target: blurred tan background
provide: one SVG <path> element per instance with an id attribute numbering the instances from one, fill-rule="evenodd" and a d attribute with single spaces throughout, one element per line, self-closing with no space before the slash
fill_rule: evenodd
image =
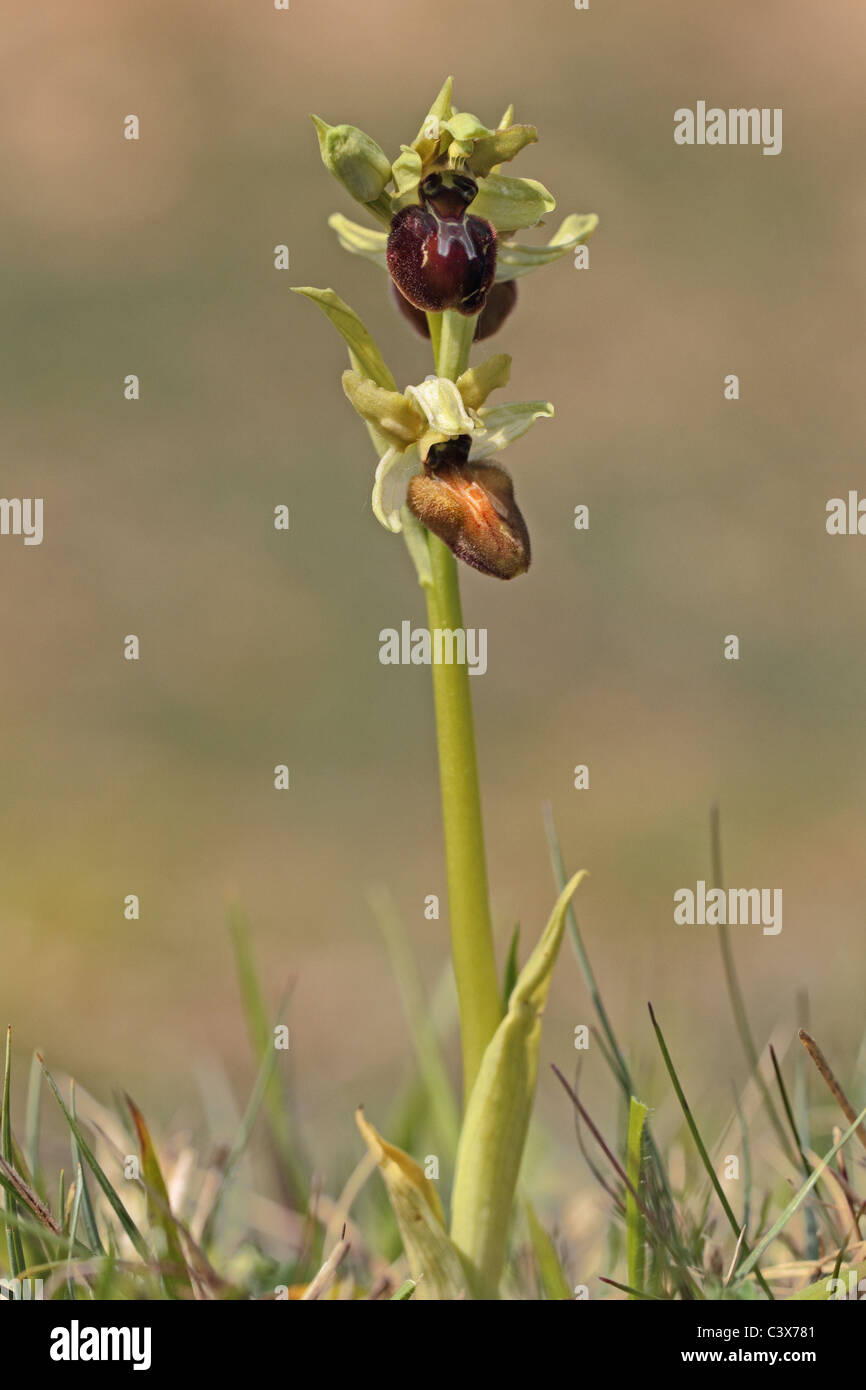
<path id="1" fill-rule="evenodd" d="M 673 927 L 672 892 L 708 875 L 708 805 L 721 801 L 728 883 L 784 889 L 784 930 L 776 939 L 744 927 L 734 937 L 757 1039 L 793 1022 L 795 992 L 808 986 L 813 1026 L 861 1103 L 853 1067 L 864 1023 L 864 539 L 826 537 L 825 502 L 863 484 L 865 14 L 860 5 L 637 3 L 407 3 L 293 0 L 288 14 L 264 0 L 12 6 L 1 87 L 3 495 L 45 497 L 45 544 L 0 539 L 2 1012 L 23 1051 L 35 1045 L 101 1095 L 124 1084 L 162 1120 L 196 1105 L 196 1070 L 205 1060 L 250 1083 L 226 926 L 227 902 L 243 904 L 271 988 L 292 977 L 292 1055 L 303 1133 L 330 1176 L 357 1150 L 350 1110 L 362 1098 L 376 1117 L 412 1069 L 407 1034 L 366 891 L 388 884 L 432 988 L 447 957 L 447 920 L 424 921 L 424 895 L 445 894 L 428 671 L 379 666 L 378 630 L 424 614 L 403 546 L 376 525 L 368 505 L 375 457 L 338 384 L 346 354 L 333 329 L 289 284 L 332 285 L 363 315 L 404 386 L 430 370 L 426 345 L 407 334 L 376 269 L 339 251 L 325 218 L 355 209 L 322 167 L 308 113 L 361 125 L 393 155 L 414 135 L 445 74 L 455 73 L 455 102 L 495 124 L 509 100 L 542 137 L 512 168 L 547 184 L 567 211 L 599 213 L 588 272 L 563 262 L 521 282 L 519 309 L 489 349 L 514 352 L 511 398 L 549 397 L 558 412 L 506 457 L 534 543 L 531 574 L 509 586 L 463 571 L 466 623 L 489 628 L 489 674 L 474 681 L 496 926 L 535 938 L 553 898 L 539 807 L 551 798 L 569 865 L 592 871 L 580 895 L 580 922 L 609 1006 L 640 1076 L 656 1066 L 644 1002 L 652 997 L 692 1092 L 726 1110 L 729 1080 L 744 1080 L 712 929 Z M 784 108 L 784 149 L 675 147 L 672 112 L 697 102 Z M 568 946 L 549 1010 L 544 1059 L 573 1067 L 572 1029 L 592 1015 Z M 572 1118 L 545 1066 L 540 1111 L 567 1142 Z M 604 1120 L 611 1088 L 596 1052 L 584 1078 Z M 291 792 L 272 790 L 276 762 L 291 766 Z M 124 634 L 140 635 L 141 662 L 122 660 Z M 572 790 L 574 764 L 590 764 L 591 790 Z M 271 527 L 278 502 L 292 508 L 288 536 Z M 723 401 L 723 377 L 740 374 L 741 401 Z M 273 246 L 290 245 L 291 272 L 273 270 Z M 721 659 L 725 634 L 740 635 L 740 662 Z M 125 894 L 141 895 L 141 921 L 123 920 Z M 573 507 L 590 505 L 591 531 L 573 531 Z M 141 401 L 123 401 L 123 378 L 140 375 Z M 140 142 L 121 138 L 126 114 L 141 117 Z M 584 1181 L 577 1159 L 562 1182 Z"/>

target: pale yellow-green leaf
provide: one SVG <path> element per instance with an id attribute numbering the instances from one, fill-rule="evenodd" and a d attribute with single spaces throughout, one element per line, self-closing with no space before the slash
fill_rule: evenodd
<path id="1" fill-rule="evenodd" d="M 500 242 L 497 255 L 496 280 L 503 281 L 518 278 L 568 255 L 578 245 L 587 241 L 597 227 L 599 219 L 595 214 L 584 215 L 570 214 L 547 244 L 536 246 L 527 246 L 512 242 Z"/>
<path id="2" fill-rule="evenodd" d="M 460 1255 L 445 1230 L 442 1206 L 437 1192 L 418 1163 L 403 1151 L 383 1139 L 359 1110 L 355 1113 L 359 1129 L 369 1150 L 375 1157 L 382 1175 L 402 1238 L 412 1277 L 417 1283 L 415 1299 L 431 1301 L 453 1300 L 471 1296 Z"/>
<path id="3" fill-rule="evenodd" d="M 509 381 L 512 358 L 507 354 L 496 354 L 463 373 L 456 382 L 457 388 L 467 409 L 478 410 L 493 390 L 503 388 Z"/>
<path id="4" fill-rule="evenodd" d="M 319 289 L 311 287 L 294 287 L 293 292 L 304 296 L 317 304 L 340 332 L 349 349 L 352 365 L 376 384 L 388 390 L 395 390 L 396 383 L 375 342 L 359 317 L 332 289 Z"/>
<path id="5" fill-rule="evenodd" d="M 542 218 L 554 210 L 557 202 L 547 189 L 537 181 L 492 173 L 480 182 L 479 191 L 470 208 L 471 213 L 489 221 L 501 232 L 508 232 L 536 225 Z"/>
<path id="6" fill-rule="evenodd" d="M 585 875 L 583 870 L 572 878 L 560 895 L 541 938 L 520 973 L 510 997 L 507 1012 L 487 1048 L 467 1106 L 457 1157 L 452 1204 L 452 1239 L 486 1287 L 497 1289 L 504 1265 L 512 1204 L 535 1092 L 542 1018 L 555 962 L 561 943 L 569 900 Z"/>

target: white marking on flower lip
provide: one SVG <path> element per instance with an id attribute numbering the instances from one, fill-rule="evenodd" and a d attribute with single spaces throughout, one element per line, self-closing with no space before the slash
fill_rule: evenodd
<path id="1" fill-rule="evenodd" d="M 455 218 L 441 219 L 431 210 L 437 225 L 437 249 L 440 255 L 446 256 L 450 254 L 452 246 L 458 245 L 463 248 L 467 261 L 477 258 L 477 249 L 463 220 Z"/>

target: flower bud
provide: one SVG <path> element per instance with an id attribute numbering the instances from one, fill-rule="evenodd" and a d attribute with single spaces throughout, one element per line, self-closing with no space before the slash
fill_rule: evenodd
<path id="1" fill-rule="evenodd" d="M 474 334 L 474 342 L 482 341 L 496 333 L 515 307 L 517 296 L 517 286 L 514 280 L 493 283 L 488 295 L 484 308 L 478 318 Z M 429 338 L 430 334 L 426 314 L 412 305 L 392 282 L 393 294 L 401 313 L 421 336 Z"/>
<path id="2" fill-rule="evenodd" d="M 408 301 L 418 309 L 430 312 L 455 310 L 467 316 L 475 315 L 483 308 L 495 274 L 497 236 L 491 223 L 466 212 L 478 191 L 477 183 L 467 175 L 433 172 L 419 184 L 420 205 L 414 204 L 404 208 L 392 219 L 386 253 L 388 269 L 395 284 Z"/>
<path id="3" fill-rule="evenodd" d="M 407 504 L 412 514 L 447 545 L 459 559 L 485 574 L 502 579 L 509 579 L 525 572 L 530 565 L 530 541 L 525 523 L 514 498 L 512 482 L 507 472 L 493 460 L 468 462 L 471 437 L 465 435 L 431 447 L 425 461 L 423 474 L 417 474 L 409 480 Z"/>
<path id="4" fill-rule="evenodd" d="M 330 126 L 315 115 L 311 117 L 316 127 L 323 163 L 357 201 L 366 204 L 373 203 L 383 192 L 391 177 L 391 164 L 381 147 L 361 130 L 349 125 Z"/>

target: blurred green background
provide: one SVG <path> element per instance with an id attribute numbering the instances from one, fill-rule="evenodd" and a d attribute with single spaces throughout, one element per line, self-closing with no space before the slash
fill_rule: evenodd
<path id="1" fill-rule="evenodd" d="M 378 630 L 424 614 L 403 545 L 378 527 L 368 506 L 375 456 L 338 383 L 346 353 L 333 329 L 289 284 L 332 285 L 362 314 L 404 386 L 431 370 L 427 346 L 407 332 L 376 269 L 339 251 L 326 216 L 357 211 L 321 165 L 309 113 L 362 126 L 392 154 L 414 135 L 445 74 L 455 74 L 455 104 L 495 123 L 510 100 L 542 138 L 512 166 L 556 193 L 558 210 L 600 214 L 587 272 L 563 262 L 521 282 L 519 308 L 490 348 L 515 354 L 510 399 L 551 398 L 558 413 L 507 455 L 534 546 L 530 575 L 506 586 L 463 570 L 466 623 L 489 628 L 489 673 L 474 682 L 494 911 L 502 941 L 518 918 L 528 945 L 554 896 L 539 809 L 551 799 L 569 867 L 590 869 L 578 909 L 596 972 L 640 1076 L 656 1063 L 644 1002 L 653 999 L 689 1090 L 724 1109 L 744 1075 L 712 929 L 673 927 L 672 892 L 709 875 L 708 806 L 721 801 L 727 882 L 784 889 L 784 931 L 775 939 L 743 927 L 734 938 L 757 1040 L 794 1027 L 796 991 L 808 987 L 813 1028 L 861 1103 L 851 1072 L 862 1032 L 864 891 L 864 539 L 826 537 L 825 502 L 862 482 L 865 11 L 852 5 L 641 3 L 402 3 L 293 0 L 290 13 L 221 1 L 13 6 L 2 81 L 3 495 L 45 497 L 45 544 L 0 539 L 2 1007 L 23 1052 L 36 1045 L 98 1093 L 123 1083 L 159 1118 L 196 1104 L 196 1069 L 207 1059 L 250 1081 L 226 926 L 227 903 L 243 904 L 273 996 L 291 978 L 292 1064 L 303 1133 L 329 1178 L 358 1147 L 350 1112 L 361 1099 L 376 1120 L 412 1067 L 405 1024 L 366 892 L 388 884 L 431 989 L 447 960 L 447 918 L 424 920 L 424 895 L 445 892 L 428 671 L 379 665 Z M 784 149 L 675 147 L 673 110 L 696 103 L 784 108 Z M 573 1068 L 572 1030 L 592 1014 L 568 946 L 549 1007 L 540 1088 L 540 1114 L 568 1143 L 572 1116 L 545 1063 Z M 605 1121 L 612 1089 L 597 1051 L 583 1069 L 588 1098 Z M 588 1180 L 577 1158 L 561 1169 L 566 1192 Z M 291 532 L 273 531 L 273 506 L 291 506 Z M 140 635 L 141 662 L 121 659 L 125 634 Z M 740 635 L 740 662 L 721 659 L 725 634 Z M 277 762 L 291 766 L 291 792 L 273 791 Z M 572 790 L 574 764 L 590 765 L 590 791 Z M 123 920 L 125 894 L 141 895 L 141 921 Z M 740 375 L 740 402 L 723 400 L 723 376 Z M 291 272 L 273 269 L 273 247 L 290 245 Z M 141 117 L 140 142 L 121 138 L 127 113 Z M 590 532 L 573 531 L 575 504 L 590 506 Z M 141 401 L 123 400 L 123 378 L 140 375 Z"/>

